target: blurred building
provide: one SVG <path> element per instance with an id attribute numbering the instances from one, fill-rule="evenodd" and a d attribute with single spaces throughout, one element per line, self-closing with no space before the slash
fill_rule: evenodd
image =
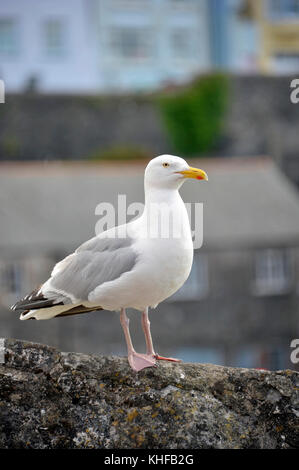
<path id="1" fill-rule="evenodd" d="M 209 16 L 210 46 L 212 68 L 218 68 L 238 73 L 249 73 L 258 71 L 257 52 L 259 47 L 256 23 L 252 15 L 243 15 L 244 4 L 244 0 L 208 0 Z"/>
<path id="2" fill-rule="evenodd" d="M 160 354 L 178 356 L 187 361 L 210 362 L 234 366 L 261 367 L 272 369 L 295 368 L 290 362 L 290 342 L 299 336 L 298 310 L 299 252 L 299 198 L 295 189 L 271 161 L 266 159 L 195 161 L 193 166 L 201 166 L 209 173 L 209 184 L 193 182 L 184 185 L 181 191 L 185 202 L 203 202 L 204 240 L 203 247 L 196 251 L 192 272 L 184 287 L 170 299 L 151 311 L 152 329 L 154 340 Z M 41 321 L 19 322 L 17 313 L 8 310 L 9 305 L 47 279 L 54 263 L 71 252 L 85 240 L 94 236 L 95 225 L 100 219 L 100 212 L 95 210 L 100 202 L 111 203 L 118 214 L 118 194 L 126 195 L 126 207 L 135 202 L 143 202 L 143 172 L 145 164 L 118 165 L 73 163 L 25 163 L 3 164 L 0 169 L 0 272 L 1 336 L 12 337 L 47 343 L 65 350 L 106 354 L 126 354 L 125 345 L 117 314 L 104 311 L 76 317 Z M 139 351 L 144 347 L 139 314 L 131 312 L 134 340 Z"/>
<path id="3" fill-rule="evenodd" d="M 258 26 L 259 38 L 259 67 L 261 71 L 271 73 L 285 73 L 287 74 L 299 71 L 299 0 L 260 0 L 262 1 L 249 0 L 248 5 L 251 17 L 255 20 Z"/>
<path id="4" fill-rule="evenodd" d="M 74 0 L 70 3 L 66 0 L 26 0 L 26 6 L 22 0 L 11 0 L 0 4 L 0 77 L 4 79 L 7 92 L 18 92 L 26 90 L 37 90 L 45 92 L 73 93 L 113 92 L 150 90 L 166 84 L 188 80 L 196 74 L 218 68 L 239 71 L 255 70 L 256 64 L 256 32 L 251 20 L 241 18 L 239 12 L 243 0 Z"/>
<path id="5" fill-rule="evenodd" d="M 98 68 L 96 47 L 97 43 L 98 21 L 96 13 L 96 6 L 94 0 L 47 0 L 43 1 L 29 0 L 25 2 L 21 0 L 12 0 L 8 2 L 0 2 L 0 77 L 4 79 L 7 91 L 18 92 L 40 90 L 54 93 L 63 91 L 74 92 L 95 91 L 98 87 L 100 72 Z"/>

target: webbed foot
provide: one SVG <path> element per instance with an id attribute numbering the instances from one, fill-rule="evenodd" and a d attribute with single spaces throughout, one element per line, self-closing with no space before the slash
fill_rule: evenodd
<path id="1" fill-rule="evenodd" d="M 155 367 L 156 365 L 156 360 L 153 356 L 145 354 L 141 354 L 134 352 L 133 352 L 128 355 L 128 360 L 131 367 L 134 371 L 140 371 L 148 367 Z"/>

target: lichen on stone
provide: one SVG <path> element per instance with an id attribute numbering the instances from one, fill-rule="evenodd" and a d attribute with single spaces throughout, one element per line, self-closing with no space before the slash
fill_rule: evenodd
<path id="1" fill-rule="evenodd" d="M 208 364 L 178 364 L 159 362 L 157 368 L 149 368 L 137 373 L 131 371 L 126 358 L 89 355 L 74 353 L 61 353 L 48 346 L 9 339 L 5 339 L 5 363 L 0 365 L 0 448 L 96 448 L 115 449 L 146 448 L 150 449 L 257 448 L 299 448 L 299 373 L 294 371 L 265 371 L 224 367 Z"/>

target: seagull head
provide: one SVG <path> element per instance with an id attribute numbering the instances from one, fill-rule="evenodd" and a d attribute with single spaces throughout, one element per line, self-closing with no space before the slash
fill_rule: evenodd
<path id="1" fill-rule="evenodd" d="M 147 166 L 145 172 L 145 186 L 150 187 L 174 189 L 179 189 L 186 179 L 191 178 L 199 180 L 204 180 L 208 181 L 208 177 L 205 171 L 201 169 L 190 167 L 184 159 L 176 156 L 168 155 L 161 155 L 151 160 Z"/>

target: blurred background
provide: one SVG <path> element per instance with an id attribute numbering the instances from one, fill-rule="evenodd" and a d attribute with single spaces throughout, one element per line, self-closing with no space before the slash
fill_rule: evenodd
<path id="1" fill-rule="evenodd" d="M 164 152 L 179 155 L 209 172 L 209 184 L 190 182 L 182 188 L 185 202 L 204 202 L 204 244 L 196 253 L 190 278 L 182 289 L 150 313 L 154 343 L 158 352 L 191 361 L 270 369 L 299 368 L 291 362 L 291 341 L 299 336 L 299 103 L 291 102 L 292 80 L 299 77 L 299 0 L 42 0 L 11 0 L 0 4 L 0 77 L 5 83 L 5 101 L 0 107 L 0 336 L 46 343 L 64 350 L 101 354 L 127 354 L 117 312 L 100 312 L 42 322 L 20 322 L 16 313 L 7 307 L 46 280 L 54 264 L 95 233 L 95 225 L 99 218 L 94 209 L 101 202 L 111 202 L 117 208 L 118 194 L 125 194 L 128 202 L 143 202 L 143 170 L 149 159 Z M 139 312 L 130 312 L 134 342 L 140 353 L 144 348 Z"/>

